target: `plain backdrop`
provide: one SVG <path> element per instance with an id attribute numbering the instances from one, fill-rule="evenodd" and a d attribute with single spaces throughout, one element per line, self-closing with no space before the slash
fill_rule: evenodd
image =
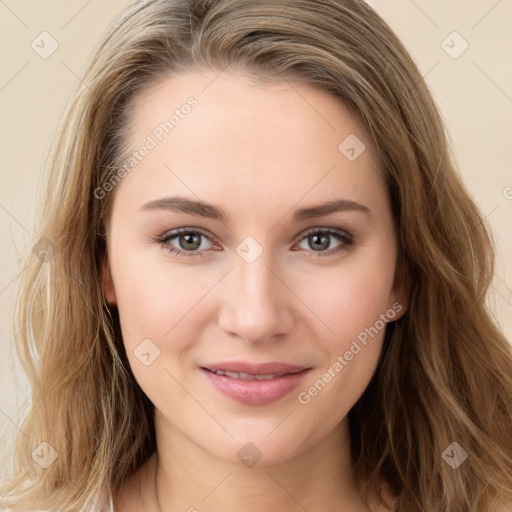
<path id="1" fill-rule="evenodd" d="M 14 296 L 18 281 L 20 259 L 30 248 L 39 175 L 51 137 L 70 91 L 81 78 L 86 60 L 110 22 L 129 2 L 125 0 L 0 0 L 0 156 L 0 350 L 0 430 L 9 436 L 17 430 L 25 410 L 18 408 L 30 396 L 30 389 L 17 361 L 12 340 L 12 323 Z M 512 68 L 510 64 L 512 4 L 509 0 L 376 0 L 369 2 L 388 22 L 407 47 L 420 69 L 439 107 L 452 141 L 453 149 L 462 178 L 492 228 L 498 247 L 497 271 L 489 299 L 491 309 L 508 338 L 512 341 L 512 137 Z"/>

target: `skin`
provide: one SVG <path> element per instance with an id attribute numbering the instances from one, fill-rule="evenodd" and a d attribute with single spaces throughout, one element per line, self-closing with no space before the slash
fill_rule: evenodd
<path id="1" fill-rule="evenodd" d="M 171 112 L 193 95 L 199 103 L 117 186 L 108 231 L 109 256 L 104 265 L 104 290 L 109 303 L 118 307 L 123 330 L 123 339 L 134 376 L 155 407 L 157 452 L 113 494 L 116 511 L 289 511 L 380 510 L 375 504 L 366 509 L 354 489 L 349 452 L 348 412 L 364 391 L 374 373 L 382 347 L 384 328 L 305 406 L 298 401 L 299 392 L 307 391 L 350 347 L 353 340 L 397 303 L 402 307 L 392 320 L 397 320 L 406 310 L 406 288 L 396 269 L 397 242 L 387 189 L 378 169 L 375 150 L 359 124 L 340 100 L 315 86 L 287 82 L 257 85 L 243 73 L 192 71 L 154 84 L 138 97 L 131 121 L 130 144 L 136 149 Z M 243 405 L 220 393 L 201 373 L 198 366 L 228 360 L 277 361 L 312 367 L 309 377 L 296 389 L 268 406 Z M 164 209 L 140 210 L 143 204 L 171 195 L 209 202 L 227 211 L 226 222 Z M 358 202 L 370 208 L 370 213 L 347 211 L 299 221 L 291 220 L 294 210 L 342 198 Z M 318 250 L 306 232 L 330 228 L 347 231 L 355 238 L 351 246 L 329 235 Z M 178 237 L 163 243 L 156 238 L 177 228 L 199 229 L 207 238 L 199 237 L 194 248 Z M 350 134 L 355 134 L 367 147 L 355 161 L 349 161 L 337 147 Z M 160 355 L 147 367 L 133 352 L 147 338 L 160 349 Z M 242 464 L 236 453 L 249 441 L 261 451 L 261 459 L 251 468 Z M 263 251 L 249 264 L 235 250 L 250 235 Z M 170 254 L 169 246 L 188 252 L 199 249 L 201 256 Z"/>

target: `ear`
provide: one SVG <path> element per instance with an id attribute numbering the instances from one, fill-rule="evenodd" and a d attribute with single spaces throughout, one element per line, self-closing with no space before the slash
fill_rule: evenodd
<path id="1" fill-rule="evenodd" d="M 109 306 L 117 306 L 117 301 L 114 284 L 112 278 L 107 256 L 102 259 L 102 280 L 103 288 L 106 300 Z"/>
<path id="2" fill-rule="evenodd" d="M 390 302 L 389 307 L 395 314 L 392 318 L 389 316 L 391 322 L 397 320 L 403 316 L 407 310 L 409 301 L 411 285 L 411 278 L 400 257 L 396 267 L 392 290 L 390 296 Z"/>

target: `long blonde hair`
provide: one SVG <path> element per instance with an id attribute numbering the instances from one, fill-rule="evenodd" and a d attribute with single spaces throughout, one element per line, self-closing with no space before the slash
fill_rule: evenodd
<path id="1" fill-rule="evenodd" d="M 105 231 L 114 191 L 99 200 L 95 191 L 104 190 L 126 157 L 126 128 L 135 97 L 147 86 L 184 69 L 199 67 L 219 70 L 238 65 L 261 81 L 287 78 L 317 85 L 340 98 L 363 124 L 375 144 L 391 199 L 398 237 L 400 267 L 411 283 L 408 313 L 388 326 L 381 358 L 373 379 L 349 414 L 352 458 L 356 481 L 364 497 L 381 496 L 379 482 L 385 478 L 397 499 L 397 511 L 493 512 L 510 499 L 512 486 L 512 357 L 510 344 L 494 323 L 486 307 L 486 298 L 494 270 L 494 245 L 480 213 L 457 174 L 440 115 L 416 65 L 386 23 L 363 0 L 150 0 L 133 2 L 110 27 L 90 61 L 53 142 L 46 169 L 46 184 L 38 219 L 36 249 L 26 258 L 16 305 L 15 330 L 16 348 L 32 388 L 32 404 L 16 442 L 11 478 L 1 485 L 2 505 L 67 511 L 96 510 L 110 490 L 118 487 L 126 475 L 140 466 L 156 449 L 152 404 L 135 381 L 124 351 L 117 312 L 106 304 L 101 279 L 101 262 L 106 250 Z M 33 451 L 45 442 L 59 455 L 46 469 L 34 462 Z M 463 448 L 470 457 L 455 469 L 443 459 L 443 452 Z"/>

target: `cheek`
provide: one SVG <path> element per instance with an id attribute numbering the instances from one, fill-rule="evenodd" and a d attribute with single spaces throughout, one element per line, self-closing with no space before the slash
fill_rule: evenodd
<path id="1" fill-rule="evenodd" d="M 187 337 L 175 334 L 186 328 L 190 330 L 201 321 L 200 314 L 202 310 L 201 299 L 206 296 L 211 286 L 208 280 L 203 281 L 189 269 L 189 272 L 163 272 L 155 267 L 145 269 L 139 267 L 137 273 L 128 271 L 124 276 L 120 272 L 118 276 L 120 283 L 116 288 L 118 297 L 118 306 L 122 323 L 126 330 L 124 337 L 126 342 L 136 343 L 138 339 L 132 339 L 125 334 L 129 332 L 136 336 L 142 336 L 156 340 L 163 347 L 167 340 L 173 339 L 173 349 L 179 350 L 181 339 L 185 344 Z"/>
<path id="2" fill-rule="evenodd" d="M 188 337 L 175 334 L 186 326 L 190 329 L 195 317 L 198 302 L 208 289 L 208 283 L 199 277 L 192 267 L 186 268 L 170 267 L 165 252 L 157 247 L 151 247 L 135 250 L 126 250 L 125 247 L 137 247 L 136 243 L 128 243 L 119 231 L 111 241 L 110 260 L 124 343 L 128 357 L 132 365 L 137 362 L 134 358 L 140 344 L 145 340 L 150 340 L 160 351 L 169 351 L 169 340 L 172 340 L 172 352 L 179 352 L 186 348 Z"/>
<path id="3" fill-rule="evenodd" d="M 332 348 L 343 348 L 344 343 L 374 325 L 389 310 L 390 306 L 394 272 L 394 261 L 391 256 L 384 265 L 382 259 L 369 254 L 369 257 L 344 261 L 336 268 L 325 268 L 311 276 L 298 280 L 296 289 L 301 297 L 305 298 L 304 303 L 314 312 L 326 333 L 324 337 Z"/>
<path id="4" fill-rule="evenodd" d="M 180 410 L 180 405 L 187 399 L 187 395 L 173 377 L 181 382 L 188 369 L 181 366 L 190 363 L 181 356 L 191 349 L 199 336 L 202 325 L 200 298 L 205 295 L 211 286 L 194 282 L 194 286 L 189 285 L 193 276 L 192 270 L 185 277 L 183 272 L 165 273 L 156 264 L 146 266 L 128 258 L 118 263 L 116 276 L 114 276 L 123 342 L 131 369 L 139 385 L 155 405 L 166 410 Z"/>
<path id="5" fill-rule="evenodd" d="M 331 268 L 326 272 L 304 282 L 304 286 L 300 292 L 309 299 L 307 303 L 319 318 L 322 326 L 318 342 L 324 354 L 321 367 L 312 381 L 307 383 L 301 390 L 303 394 L 299 398 L 299 403 L 305 406 L 311 403 L 313 407 L 305 407 L 308 411 L 329 409 L 338 412 L 329 419 L 331 426 L 335 425 L 357 401 L 368 385 L 376 369 L 381 352 L 387 323 L 383 318 L 387 313 L 391 318 L 395 315 L 390 300 L 394 271 L 393 251 L 384 247 L 379 251 L 375 250 L 369 251 L 360 259 L 349 264 L 348 260 L 335 271 Z"/>
<path id="6" fill-rule="evenodd" d="M 349 411 L 365 391 L 376 369 L 381 352 L 387 323 L 381 318 L 392 309 L 389 305 L 389 291 L 392 279 L 381 272 L 351 273 L 346 275 L 340 272 L 337 278 L 327 281 L 320 294 L 320 286 L 311 300 L 325 328 L 317 341 L 323 353 L 322 361 L 313 378 L 300 389 L 297 398 L 306 415 L 313 417 L 323 417 L 323 428 L 327 431 L 335 426 Z"/>

